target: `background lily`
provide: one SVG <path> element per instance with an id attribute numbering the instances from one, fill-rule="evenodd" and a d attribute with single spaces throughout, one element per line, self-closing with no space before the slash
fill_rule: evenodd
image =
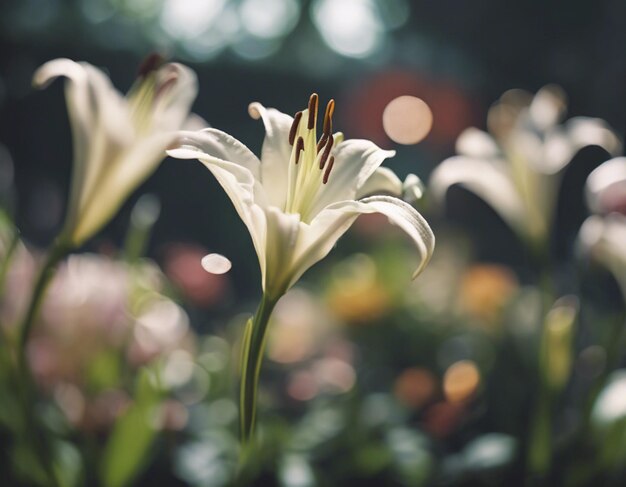
<path id="1" fill-rule="evenodd" d="M 159 55 L 150 55 L 141 66 L 138 79 L 125 97 L 116 91 L 105 73 L 87 63 L 77 63 L 68 59 L 55 59 L 41 66 L 34 74 L 33 85 L 43 87 L 59 76 L 67 77 L 66 97 L 73 136 L 74 152 L 73 176 L 64 227 L 51 248 L 33 286 L 33 291 L 19 330 L 18 363 L 24 389 L 21 395 L 26 405 L 32 392 L 32 380 L 27 362 L 25 349 L 42 300 L 57 264 L 68 252 L 82 244 L 108 222 L 133 190 L 154 171 L 165 155 L 164 150 L 188 118 L 190 107 L 196 95 L 196 76 L 191 70 L 179 64 L 165 64 Z"/>
<path id="2" fill-rule="evenodd" d="M 588 253 L 599 263 L 612 273 L 620 287 L 626 300 L 626 157 L 617 157 L 603 163 L 590 173 L 586 183 L 586 191 L 587 203 L 590 209 L 594 214 L 586 219 L 579 232 L 579 242 L 582 250 Z"/>
<path id="3" fill-rule="evenodd" d="M 165 155 L 164 150 L 175 136 L 175 131 L 182 127 L 189 117 L 189 110 L 197 91 L 196 75 L 190 69 L 175 63 L 164 64 L 161 57 L 155 54 L 148 57 L 140 67 L 138 79 L 125 97 L 115 90 L 107 76 L 100 70 L 87 63 L 77 63 L 68 59 L 56 59 L 45 64 L 36 71 L 33 80 L 34 86 L 43 87 L 59 76 L 67 77 L 66 96 L 74 144 L 74 171 L 64 227 L 49 253 L 34 287 L 33 295 L 22 324 L 20 342 L 23 350 L 41 299 L 54 268 L 61 258 L 73 248 L 80 246 L 109 220 L 135 188 L 154 171 Z"/>
<path id="4" fill-rule="evenodd" d="M 253 431 L 256 388 L 267 322 L 276 302 L 300 277 L 307 269 L 327 255 L 336 242 L 347 230 L 361 213 L 383 213 L 410 236 L 419 254 L 419 263 L 414 275 L 418 275 L 430 259 L 434 246 L 434 236 L 427 222 L 412 206 L 397 198 L 405 188 L 392 171 L 379 167 L 385 159 L 394 155 L 394 151 L 384 151 L 368 140 L 344 140 L 343 133 L 332 133 L 333 99 L 328 103 L 324 117 L 322 134 L 318 141 L 317 132 L 318 96 L 313 94 L 306 109 L 291 117 L 277 110 L 253 102 L 249 109 L 251 116 L 264 122 L 266 133 L 260 160 L 243 144 L 224 132 L 211 128 L 196 132 L 181 132 L 176 147 L 168 151 L 171 156 L 182 159 L 198 159 L 210 170 L 227 193 L 251 235 L 261 267 L 264 296 L 255 317 L 246 327 L 242 364 L 241 419 L 242 437 L 246 441 Z"/>
<path id="5" fill-rule="evenodd" d="M 189 116 L 189 110 L 198 90 L 196 76 L 188 67 L 175 63 L 164 64 L 159 55 L 151 55 L 140 67 L 138 79 L 125 97 L 117 91 L 103 72 L 90 64 L 63 59 L 52 60 L 40 67 L 34 75 L 33 84 L 43 88 L 60 75 L 66 77 L 66 97 L 74 144 L 74 162 L 70 196 L 62 237 L 75 247 L 80 245 L 102 227 L 115 213 L 133 190 L 153 172 L 164 157 L 164 150 L 171 143 L 175 131 L 183 127 Z"/>
<path id="6" fill-rule="evenodd" d="M 577 152 L 584 147 L 591 145 L 599 146 L 614 155 L 621 149 L 621 143 L 605 122 L 599 119 L 584 117 L 573 117 L 564 124 L 560 124 L 566 108 L 565 94 L 557 86 L 545 86 L 533 98 L 529 93 L 519 90 L 508 91 L 489 110 L 487 123 L 490 134 L 475 128 L 468 128 L 457 139 L 456 148 L 458 155 L 445 160 L 435 170 L 431 176 L 430 187 L 435 198 L 442 201 L 449 187 L 456 184 L 464 186 L 488 203 L 518 234 L 532 245 L 541 247 L 545 246 L 554 214 L 557 195 L 562 173 Z"/>
<path id="7" fill-rule="evenodd" d="M 603 163 L 590 173 L 587 179 L 586 186 L 586 193 L 587 205 L 592 212 L 598 214 L 605 214 L 613 212 L 621 213 L 626 215 L 626 157 L 617 157 Z"/>

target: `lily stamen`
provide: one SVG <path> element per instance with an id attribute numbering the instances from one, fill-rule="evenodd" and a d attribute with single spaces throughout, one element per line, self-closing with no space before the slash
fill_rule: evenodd
<path id="1" fill-rule="evenodd" d="M 327 184 L 330 174 L 334 164 L 335 158 L 334 156 L 331 156 L 328 162 L 328 165 L 325 171 L 323 178 L 323 184 Z"/>
<path id="2" fill-rule="evenodd" d="M 302 137 L 303 136 L 299 136 L 296 144 L 295 151 L 295 164 L 298 165 L 301 153 L 304 151 L 304 141 Z"/>
<path id="3" fill-rule="evenodd" d="M 144 77 L 157 70 L 165 64 L 165 58 L 158 53 L 154 52 L 145 57 L 139 67 L 137 73 L 138 77 Z"/>
<path id="4" fill-rule="evenodd" d="M 319 98 L 317 94 L 313 93 L 310 98 L 308 106 L 308 119 L 307 128 L 312 131 L 315 127 L 315 124 L 317 119 L 318 109 L 318 104 Z"/>
<path id="5" fill-rule="evenodd" d="M 317 145 L 316 150 L 318 154 L 325 146 L 328 139 L 328 135 L 325 133 L 323 133 Z"/>
<path id="6" fill-rule="evenodd" d="M 334 113 L 335 103 L 334 99 L 331 99 L 328 103 L 326 109 L 324 119 L 323 131 L 324 135 L 329 136 L 332 132 L 332 117 Z"/>
<path id="7" fill-rule="evenodd" d="M 320 156 L 319 168 L 320 170 L 324 169 L 325 164 L 329 157 L 334 143 L 334 139 L 333 135 L 329 135 L 328 138 L 326 145 L 321 157 Z"/>
<path id="8" fill-rule="evenodd" d="M 289 136 L 289 144 L 293 146 L 300 121 L 302 117 L 302 111 L 300 111 L 295 114 L 293 122 L 290 129 Z"/>

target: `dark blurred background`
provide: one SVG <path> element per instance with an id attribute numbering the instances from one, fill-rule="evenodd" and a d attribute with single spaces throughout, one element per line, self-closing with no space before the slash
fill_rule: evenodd
<path id="1" fill-rule="evenodd" d="M 191 66 L 198 74 L 201 89 L 193 109 L 212 125 L 236 136 L 258 154 L 263 136 L 262 124 L 248 118 L 247 105 L 255 100 L 291 113 L 301 108 L 312 91 L 337 100 L 337 126 L 349 138 L 370 138 L 383 147 L 398 149 L 398 156 L 389 164 L 402 176 L 411 171 L 425 179 L 436 164 L 453 153 L 456 136 L 470 124 L 484 128 L 487 109 L 507 88 L 523 88 L 533 92 L 549 82 L 561 85 L 569 96 L 569 116 L 584 115 L 604 118 L 620 135 L 626 132 L 626 3 L 622 0 L 581 1 L 501 1 L 315 0 L 3 0 L 0 6 L 0 189 L 10 201 L 19 227 L 28 241 L 46 247 L 62 220 L 71 166 L 71 140 L 61 82 L 42 92 L 31 89 L 31 74 L 43 62 L 60 56 L 87 61 L 108 71 L 117 88 L 128 90 L 142 57 L 155 49 Z M 149 254 L 159 259 L 167 242 L 197 242 L 210 251 L 223 253 L 235 260 L 232 277 L 239 294 L 249 297 L 258 295 L 258 268 L 249 237 L 226 197 L 205 168 L 195 162 L 167 160 L 142 187 L 107 228 L 87 246 L 90 250 L 121 242 L 128 224 L 130 209 L 140 194 L 150 192 L 160 197 L 162 209 Z M 415 146 L 398 146 L 385 136 L 380 117 L 388 101 L 405 93 L 424 98 L 434 112 L 434 127 L 425 141 Z M 503 224 L 496 226 L 496 235 L 490 230 L 495 214 L 476 198 L 461 191 L 452 191 L 450 217 L 463 225 L 466 214 L 482 211 L 487 221 L 474 227 L 480 250 L 494 259 L 515 260 L 509 247 L 500 244 L 515 241 Z M 586 174 L 605 157 L 593 152 L 564 186 L 579 194 Z M 579 197 L 561 207 L 569 217 L 572 236 L 583 217 L 584 206 Z"/>

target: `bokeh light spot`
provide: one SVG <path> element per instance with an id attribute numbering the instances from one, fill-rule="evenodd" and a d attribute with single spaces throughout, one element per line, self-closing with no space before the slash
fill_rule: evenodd
<path id="1" fill-rule="evenodd" d="M 427 104 L 422 100 L 416 97 L 405 95 L 394 99 L 385 108 L 382 119 L 384 129 L 389 138 L 397 143 L 407 145 L 416 144 L 424 139 L 431 130 L 433 122 L 433 117 L 432 112 Z"/>
<path id="2" fill-rule="evenodd" d="M 443 386 L 445 395 L 448 401 L 454 403 L 462 402 L 470 397 L 476 390 L 480 382 L 480 373 L 475 363 L 468 360 L 464 360 L 456 363 L 449 367 L 444 375 Z"/>
<path id="3" fill-rule="evenodd" d="M 205 271 L 214 274 L 223 274 L 227 272 L 231 269 L 232 265 L 231 261 L 223 255 L 215 253 L 211 253 L 203 257 L 201 261 L 201 264 Z"/>
<path id="4" fill-rule="evenodd" d="M 320 0 L 314 4 L 312 15 L 314 21 L 324 41 L 334 50 L 338 53 L 348 57 L 361 58 L 367 57 L 381 47 L 384 36 L 384 29 L 375 6 L 370 0 L 344 0 L 340 1 Z"/>
<path id="5" fill-rule="evenodd" d="M 244 0 L 240 7 L 239 12 L 242 24 L 247 31 L 255 36 L 263 38 L 274 38 L 282 36 L 288 33 L 295 25 L 298 19 L 299 13 L 299 4 L 294 0 Z"/>
<path id="6" fill-rule="evenodd" d="M 163 7 L 160 21 L 162 26 L 168 34 L 175 38 L 182 39 L 191 39 L 205 32 L 217 19 L 225 4 L 225 0 L 166 0 Z"/>

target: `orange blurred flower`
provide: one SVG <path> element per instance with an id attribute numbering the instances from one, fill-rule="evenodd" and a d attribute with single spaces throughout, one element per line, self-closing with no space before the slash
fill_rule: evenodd
<path id="1" fill-rule="evenodd" d="M 470 267 L 464 274 L 461 280 L 458 299 L 461 310 L 476 320 L 491 326 L 495 325 L 501 316 L 503 310 L 507 303 L 516 292 L 519 286 L 517 279 L 514 273 L 506 267 L 494 264 L 478 264 Z"/>
<path id="2" fill-rule="evenodd" d="M 435 376 L 428 370 L 424 368 L 407 368 L 396 379 L 394 386 L 394 394 L 399 401 L 406 406 L 413 409 L 419 409 L 432 400 L 437 390 L 437 382 Z"/>

